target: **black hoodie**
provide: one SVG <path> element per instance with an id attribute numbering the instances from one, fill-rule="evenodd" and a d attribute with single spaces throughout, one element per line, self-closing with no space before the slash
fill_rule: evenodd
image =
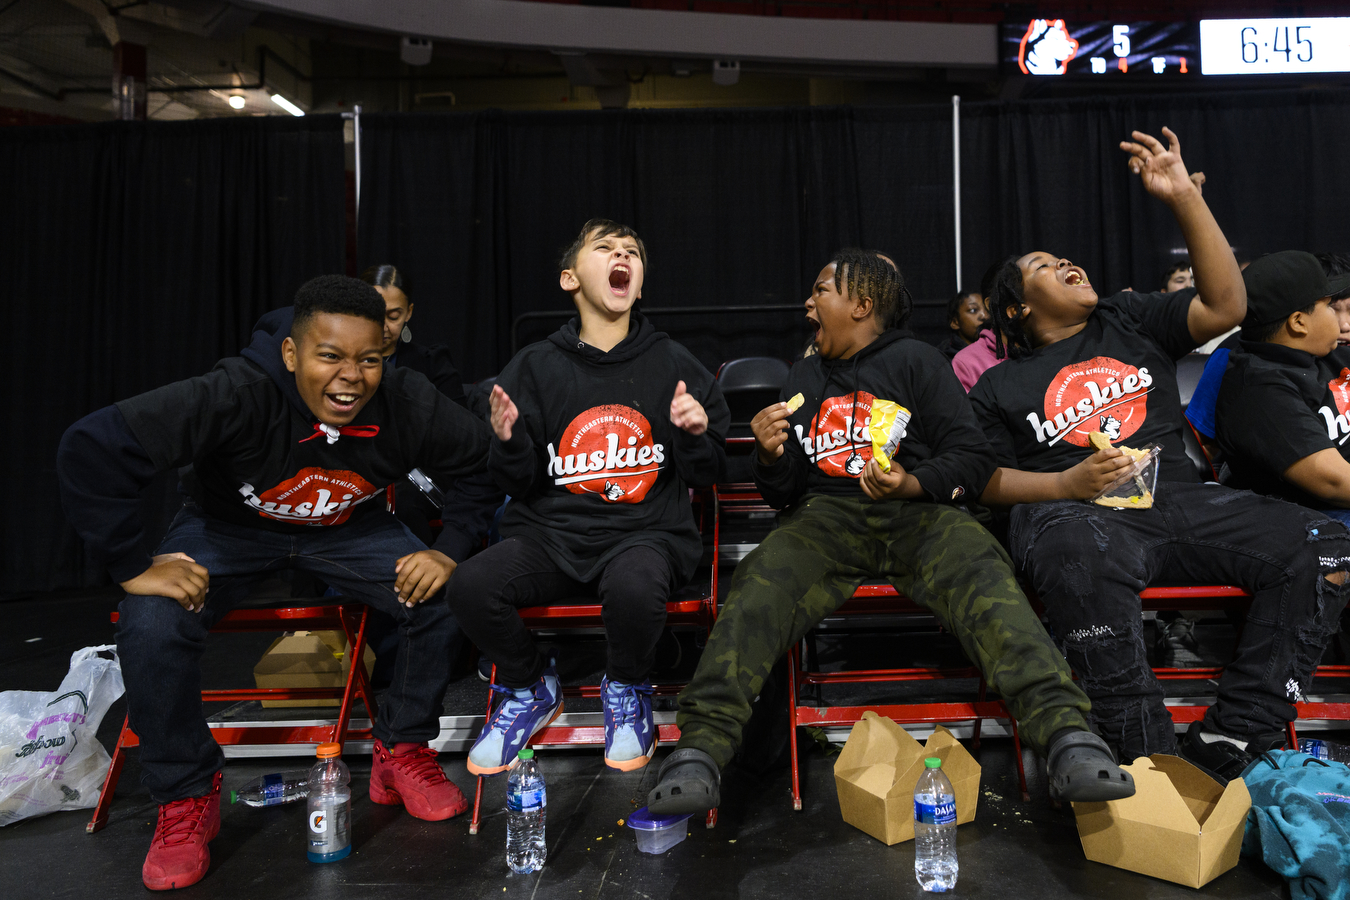
<path id="1" fill-rule="evenodd" d="M 867 499 L 857 480 L 873 453 L 869 426 L 873 399 L 894 401 L 911 414 L 893 460 L 919 481 L 929 502 L 969 502 L 982 493 L 995 468 L 991 450 L 949 362 L 940 351 L 900 330 L 889 330 L 849 359 L 828 360 L 816 355 L 794 364 L 780 400 L 803 394 L 804 404 L 789 418 L 790 435 L 783 454 L 773 466 L 763 466 L 755 453 L 754 479 L 766 501 L 776 509 L 786 508 L 810 492 Z"/>
<path id="2" fill-rule="evenodd" d="M 290 326 L 288 317 L 254 332 L 250 346 L 238 357 L 223 359 L 209 373 L 152 390 L 98 411 L 75 423 L 63 436 L 57 460 L 64 512 L 95 558 L 106 565 L 115 581 L 125 581 L 143 572 L 152 563 L 143 536 L 138 493 L 161 470 L 192 465 L 183 475 L 183 487 L 207 514 L 236 524 L 289 534 L 320 526 L 334 526 L 384 507 L 384 489 L 416 466 L 449 476 L 483 470 L 490 433 L 484 423 L 437 391 L 424 376 L 411 370 L 386 368 L 380 385 L 352 422 L 333 435 L 320 430 L 281 358 L 281 343 Z"/>
<path id="3" fill-rule="evenodd" d="M 710 486 L 722 478 L 725 468 L 724 440 L 731 416 L 715 379 L 686 348 L 656 330 L 639 312 L 632 312 L 628 337 L 607 353 L 581 342 L 575 317 L 547 340 L 525 347 L 506 367 L 497 382 L 515 403 L 520 413 L 509 443 L 493 438 L 488 468 L 511 497 L 500 526 L 502 537 L 520 537 L 539 542 L 563 572 L 584 583 L 597 577 L 618 553 L 635 546 L 648 546 L 664 554 L 678 583 L 689 580 L 701 555 L 701 543 L 689 502 L 688 488 Z M 709 425 L 704 435 L 693 436 L 670 423 L 669 408 L 680 380 L 708 414 Z"/>

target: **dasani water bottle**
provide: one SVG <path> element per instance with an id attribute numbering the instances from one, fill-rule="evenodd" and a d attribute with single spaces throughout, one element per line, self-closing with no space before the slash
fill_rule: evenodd
<path id="1" fill-rule="evenodd" d="M 512 872 L 522 874 L 542 870 L 546 856 L 545 834 L 546 786 L 539 772 L 533 749 L 527 748 L 518 752 L 519 763 L 509 774 L 507 786 L 507 863 Z"/>
<path id="2" fill-rule="evenodd" d="M 924 891 L 941 892 L 952 889 L 956 884 L 958 872 L 956 845 L 956 811 L 954 793 L 950 782 L 942 772 L 940 758 L 926 758 L 925 770 L 917 782 L 914 794 L 915 870 L 916 879 Z"/>

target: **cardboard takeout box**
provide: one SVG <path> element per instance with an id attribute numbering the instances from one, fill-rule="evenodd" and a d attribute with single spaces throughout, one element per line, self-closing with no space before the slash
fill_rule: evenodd
<path id="1" fill-rule="evenodd" d="M 345 684 L 349 663 L 349 647 L 342 631 L 298 631 L 285 634 L 273 642 L 254 668 L 255 683 L 258 688 L 340 688 Z M 263 708 L 302 707 L 339 707 L 340 699 L 316 700 L 263 700 Z M 368 677 L 376 657 L 368 645 L 363 655 Z"/>
<path id="2" fill-rule="evenodd" d="M 1199 769 L 1178 757 L 1158 754 L 1123 767 L 1132 774 L 1136 785 L 1136 795 L 1122 800 L 1073 804 L 1084 855 L 1091 860 L 1197 888 L 1237 865 L 1251 799 L 1244 782 L 1238 778 L 1223 787 Z"/>
<path id="3" fill-rule="evenodd" d="M 834 767 L 840 810 L 844 820 L 890 846 L 914 838 L 913 791 L 924 769 L 924 758 L 935 757 L 943 760 L 942 768 L 954 789 L 958 824 L 974 820 L 979 793 L 981 767 L 949 731 L 940 725 L 923 746 L 896 723 L 869 710 L 855 725 Z"/>

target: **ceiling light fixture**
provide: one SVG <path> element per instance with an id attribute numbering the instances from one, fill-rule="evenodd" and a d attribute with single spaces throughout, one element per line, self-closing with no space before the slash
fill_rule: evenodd
<path id="1" fill-rule="evenodd" d="M 271 97 L 273 103 L 277 105 L 294 116 L 303 117 L 305 113 L 302 109 L 278 93 L 274 93 Z"/>
<path id="2" fill-rule="evenodd" d="M 231 107 L 236 110 L 240 110 L 244 108 L 246 104 L 246 100 L 244 96 L 240 95 L 233 95 L 228 98 L 228 102 Z"/>

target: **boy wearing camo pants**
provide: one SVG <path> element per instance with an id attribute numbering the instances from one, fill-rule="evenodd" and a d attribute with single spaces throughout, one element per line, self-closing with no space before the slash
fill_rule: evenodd
<path id="1" fill-rule="evenodd" d="M 979 496 L 994 468 L 990 450 L 951 368 L 940 353 L 903 330 L 912 302 L 893 261 L 874 251 L 844 250 L 821 271 L 806 302 L 807 318 L 817 329 L 818 354 L 794 365 L 781 401 L 755 416 L 755 481 L 769 505 L 784 511 L 777 529 L 737 567 L 728 598 L 691 682 L 679 696 L 680 744 L 664 762 L 648 803 L 654 814 L 700 812 L 719 805 L 720 772 L 737 752 L 756 697 L 777 660 L 818 622 L 842 605 L 863 582 L 882 579 L 935 614 L 1010 707 L 1029 746 L 1048 758 L 1052 796 L 1067 800 L 1106 800 L 1133 795 L 1133 781 L 1116 766 L 1105 743 L 1088 730 L 1085 715 L 1091 706 L 1014 580 L 1010 558 L 989 533 L 955 503 Z M 874 455 L 869 423 L 889 410 L 901 422 L 889 432 L 895 443 L 887 472 Z"/>

